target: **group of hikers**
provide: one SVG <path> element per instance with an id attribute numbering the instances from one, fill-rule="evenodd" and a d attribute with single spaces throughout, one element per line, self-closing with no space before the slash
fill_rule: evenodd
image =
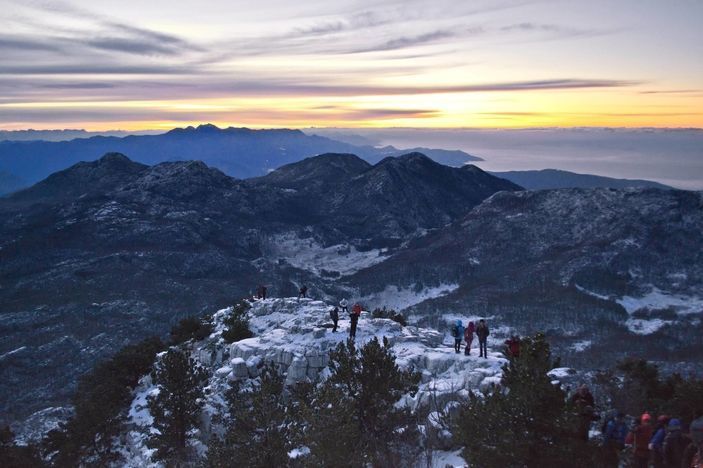
<path id="1" fill-rule="evenodd" d="M 605 458 L 611 467 L 619 467 L 622 451 L 625 446 L 632 446 L 632 467 L 637 468 L 646 468 L 650 466 L 650 461 L 654 468 L 687 468 L 703 466 L 703 459 L 701 455 L 703 446 L 703 409 L 695 412 L 695 418 L 689 425 L 686 432 L 681 419 L 661 414 L 654 423 L 651 415 L 647 412 L 641 415 L 633 427 L 628 429 L 624 413 L 619 412 L 609 419 L 605 421 L 603 429 L 603 447 L 605 451 Z"/>
<path id="2" fill-rule="evenodd" d="M 457 320 L 455 325 L 452 330 L 452 334 L 455 340 L 454 347 L 456 353 L 459 354 L 461 352 L 462 340 L 466 342 L 464 354 L 469 356 L 473 340 L 475 334 L 478 339 L 479 347 L 479 357 L 487 358 L 487 339 L 490 333 L 488 325 L 484 319 L 480 319 L 476 326 L 471 320 L 465 328 L 461 320 Z M 519 356 L 519 337 L 515 336 L 511 340 L 516 339 L 507 349 L 516 356 Z"/>
<path id="3" fill-rule="evenodd" d="M 348 313 L 350 317 L 350 321 L 349 338 L 353 340 L 355 339 L 359 318 L 362 311 L 362 307 L 359 303 L 355 303 L 352 307 L 351 314 L 348 310 L 348 302 L 344 297 L 339 303 L 339 307 L 336 306 L 330 310 L 330 317 L 333 322 L 333 327 L 332 332 L 337 332 L 338 326 L 340 308 L 342 313 Z"/>
<path id="4" fill-rule="evenodd" d="M 621 466 L 621 462 L 630 461 L 633 468 L 698 468 L 702 466 L 701 449 L 703 442 L 703 411 L 697 411 L 686 434 L 681 419 L 661 414 L 653 425 L 653 417 L 647 411 L 637 419 L 634 425 L 628 425 L 624 412 L 615 411 L 605 417 L 601 427 L 603 455 L 603 466 L 616 468 Z M 591 423 L 601 418 L 594 411 L 595 404 L 593 396 L 586 385 L 582 385 L 570 399 L 576 413 L 580 416 L 579 435 L 584 441 L 588 441 Z M 625 447 L 632 449 L 630 455 L 625 455 Z"/>

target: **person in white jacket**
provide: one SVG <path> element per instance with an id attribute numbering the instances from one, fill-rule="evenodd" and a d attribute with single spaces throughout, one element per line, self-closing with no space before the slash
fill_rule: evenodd
<path id="1" fill-rule="evenodd" d="M 347 313 L 348 313 L 348 303 L 346 299 L 344 297 L 340 302 L 339 304 L 342 312 Z"/>

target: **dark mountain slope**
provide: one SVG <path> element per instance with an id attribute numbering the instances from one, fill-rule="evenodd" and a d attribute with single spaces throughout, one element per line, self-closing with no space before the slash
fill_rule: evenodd
<path id="1" fill-rule="evenodd" d="M 36 203 L 54 203 L 58 204 L 66 200 L 76 198 L 82 195 L 87 196 L 102 194 L 118 187 L 128 178 L 140 174 L 146 170 L 148 166 L 133 162 L 123 155 L 118 153 L 109 153 L 96 161 L 79 163 L 69 169 L 54 173 L 44 180 L 27 189 L 22 190 L 7 197 L 7 202 L 14 203 L 20 206 Z"/>
<path id="2" fill-rule="evenodd" d="M 314 222 L 331 230 L 345 230 L 352 238 L 402 239 L 420 230 L 442 227 L 463 214 L 495 192 L 503 190 L 520 190 L 520 187 L 508 181 L 490 175 L 473 166 L 459 169 L 442 165 L 419 153 L 411 153 L 397 157 L 389 157 L 372 166 L 352 155 L 325 155 L 284 166 L 268 175 L 249 182 L 257 186 L 274 186 L 297 190 L 290 196 L 306 207 L 301 209 L 314 215 Z"/>
<path id="3" fill-rule="evenodd" d="M 657 359 L 689 362 L 693 357 L 684 352 L 693 345 L 685 331 L 699 329 L 703 289 L 703 196 L 696 192 L 650 189 L 564 189 L 550 191 L 498 192 L 451 226 L 419 239 L 390 259 L 348 278 L 349 284 L 359 288 L 362 294 L 372 294 L 391 284 L 414 289 L 442 284 L 459 285 L 451 294 L 416 305 L 413 311 L 426 317 L 437 311 L 491 316 L 496 324 L 515 327 L 521 331 L 548 330 L 567 347 L 580 339 L 599 344 L 599 355 L 581 355 L 579 359 L 590 359 L 588 365 L 601 365 L 626 353 Z M 636 313 L 636 308 L 649 308 Z M 696 337 L 697 346 L 703 343 Z"/>
<path id="4" fill-rule="evenodd" d="M 323 188 L 328 188 L 333 184 L 337 185 L 344 184 L 349 179 L 371 168 L 371 164 L 352 154 L 343 154 L 327 153 L 321 155 L 308 158 L 301 161 L 285 165 L 260 178 L 250 179 L 249 182 L 256 185 L 268 185 L 312 192 L 318 191 Z"/>

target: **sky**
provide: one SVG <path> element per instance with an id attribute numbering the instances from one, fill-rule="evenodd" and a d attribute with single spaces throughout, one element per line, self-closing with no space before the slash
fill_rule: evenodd
<path id="1" fill-rule="evenodd" d="M 455 1 L 301 0 L 211 0 L 207 2 L 164 0 L 113 0 L 69 1 L 0 0 L 0 129 L 82 128 L 95 131 L 160 129 L 209 122 L 222 126 L 277 127 L 350 127 L 495 128 L 611 126 L 624 127 L 703 127 L 703 0 L 538 1 L 530 0 Z"/>

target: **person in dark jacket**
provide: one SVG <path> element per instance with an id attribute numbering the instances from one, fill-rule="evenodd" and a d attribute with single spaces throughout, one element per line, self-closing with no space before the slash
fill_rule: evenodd
<path id="1" fill-rule="evenodd" d="M 587 442 L 589 439 L 589 432 L 592 421 L 597 420 L 598 419 L 594 409 L 595 404 L 594 399 L 587 385 L 583 384 L 571 398 L 571 402 L 573 405 L 576 413 L 579 417 L 579 423 L 578 430 L 579 438 Z"/>
<path id="2" fill-rule="evenodd" d="M 461 352 L 461 342 L 464 336 L 464 328 L 461 320 L 457 320 L 452 332 L 455 340 L 454 347 L 456 355 Z"/>
<path id="3" fill-rule="evenodd" d="M 467 327 L 464 332 L 464 339 L 466 343 L 465 351 L 465 355 L 470 355 L 470 350 L 472 342 L 474 337 L 475 329 L 475 325 L 473 321 L 470 321 Z"/>
<path id="4" fill-rule="evenodd" d="M 306 296 L 308 289 L 306 285 L 304 285 L 300 288 L 299 293 L 299 298 L 305 298 L 308 296 Z"/>
<path id="5" fill-rule="evenodd" d="M 332 332 L 336 332 L 338 327 L 339 313 L 339 309 L 335 306 L 330 312 L 330 318 L 332 319 L 333 323 L 333 327 Z"/>
<path id="6" fill-rule="evenodd" d="M 663 466 L 667 468 L 680 468 L 682 465 L 684 453 L 690 441 L 682 432 L 681 423 L 679 419 L 674 418 L 669 421 L 667 428 L 667 433 L 664 439 L 662 452 L 663 458 Z"/>
<path id="7" fill-rule="evenodd" d="M 480 352 L 480 357 L 487 358 L 487 339 L 490 333 L 487 325 L 484 319 L 481 319 L 476 329 L 476 334 L 478 338 L 479 342 Z"/>
<path id="8" fill-rule="evenodd" d="M 639 422 L 629 433 L 625 441 L 626 445 L 633 445 L 633 459 L 632 468 L 648 468 L 650 455 L 649 442 L 652 436 L 653 430 L 651 423 L 651 417 L 648 413 L 644 413 L 641 417 Z"/>
<path id="9" fill-rule="evenodd" d="M 354 340 L 356 333 L 358 321 L 362 310 L 361 304 L 356 303 L 352 308 L 350 315 L 351 324 L 350 331 L 350 339 Z"/>
<path id="10" fill-rule="evenodd" d="M 617 468 L 620 462 L 620 454 L 624 446 L 628 431 L 624 418 L 624 413 L 618 412 L 614 418 L 607 422 L 603 436 L 604 458 L 605 466 Z"/>
<path id="11" fill-rule="evenodd" d="M 267 296 L 267 288 L 265 285 L 261 285 L 261 299 L 265 300 Z"/>
<path id="12" fill-rule="evenodd" d="M 689 435 L 691 442 L 686 449 L 683 456 L 682 467 L 691 468 L 689 467 L 700 466 L 703 464 L 703 410 L 697 409 L 694 415 L 694 419 L 689 426 Z"/>

